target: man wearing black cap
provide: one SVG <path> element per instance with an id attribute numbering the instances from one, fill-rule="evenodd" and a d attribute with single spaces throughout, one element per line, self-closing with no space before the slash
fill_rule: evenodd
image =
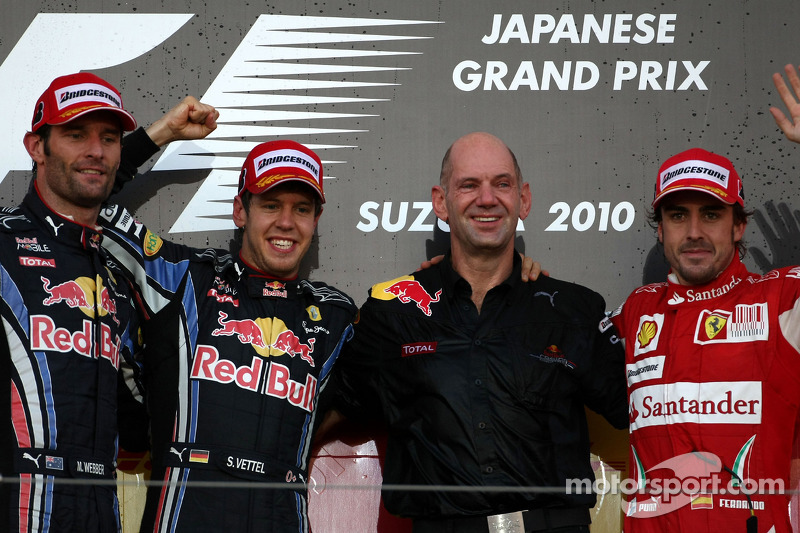
<path id="1" fill-rule="evenodd" d="M 143 326 L 147 347 L 144 357 L 145 379 L 152 425 L 152 479 L 167 483 L 149 487 L 142 531 L 309 532 L 306 492 L 307 472 L 318 398 L 341 348 L 351 334 L 356 308 L 350 297 L 325 284 L 297 278 L 301 261 L 309 248 L 324 203 L 322 162 L 313 151 L 294 141 L 272 141 L 255 146 L 244 162 L 233 207 L 233 221 L 242 231 L 242 248 L 237 258 L 222 250 L 197 250 L 165 241 L 146 229 L 122 209 L 109 207 L 100 214 L 108 233 L 107 246 L 140 292 L 149 319 Z M 267 487 L 243 488 L 235 484 L 273 484 Z"/>
<path id="2" fill-rule="evenodd" d="M 625 342 L 630 411 L 631 471 L 639 491 L 628 499 L 624 531 L 639 532 L 693 531 L 725 532 L 741 531 L 791 532 L 788 494 L 794 432 L 800 399 L 800 267 L 786 267 L 760 275 L 748 272 L 740 259 L 747 218 L 741 179 L 729 159 L 695 147 L 669 158 L 658 171 L 652 217 L 671 269 L 667 282 L 646 285 L 633 292 L 612 318 Z M 774 83 L 797 123 L 793 124 L 773 107 L 775 120 L 790 140 L 799 140 L 798 106 L 779 74 Z M 800 80 L 791 64 L 785 69 L 796 92 L 800 90 Z"/>

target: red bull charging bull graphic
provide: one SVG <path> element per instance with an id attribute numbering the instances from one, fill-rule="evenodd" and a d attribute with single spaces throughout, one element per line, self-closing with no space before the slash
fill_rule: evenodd
<path id="1" fill-rule="evenodd" d="M 51 281 L 47 278 L 42 276 L 43 289 L 49 295 L 42 302 L 46 307 L 62 303 L 71 308 L 78 308 L 91 318 L 95 318 L 95 310 L 100 317 L 109 314 L 117 325 L 121 324 L 116 316 L 117 311 L 116 303 L 108 289 L 102 282 L 102 278 L 98 276 L 96 280 L 86 277 L 80 277 L 73 280 L 69 280 L 51 287 Z M 97 308 L 95 308 L 95 294 L 98 294 L 97 303 Z"/>
<path id="2" fill-rule="evenodd" d="M 252 345 L 260 355 L 265 357 L 286 354 L 293 358 L 297 355 L 311 366 L 316 366 L 312 356 L 316 339 L 312 337 L 306 343 L 302 343 L 299 338 L 282 320 L 262 318 L 237 320 L 228 318 L 228 313 L 219 311 L 218 322 L 222 326 L 211 332 L 212 336 L 236 336 L 241 343 Z M 274 339 L 269 341 L 264 339 Z"/>
<path id="3" fill-rule="evenodd" d="M 314 361 L 310 354 L 313 352 L 313 347 L 316 339 L 310 338 L 307 344 L 301 343 L 299 339 L 291 330 L 288 329 L 280 333 L 271 347 L 284 352 L 292 357 L 299 355 L 301 359 L 309 363 L 310 367 L 314 367 Z"/>
<path id="4" fill-rule="evenodd" d="M 82 277 L 55 285 L 46 277 L 40 277 L 47 297 L 42 302 L 45 306 L 64 305 L 74 309 L 80 309 L 89 319 L 83 320 L 83 327 L 78 331 L 73 331 L 57 326 L 53 318 L 47 315 L 30 315 L 31 349 L 37 351 L 74 352 L 86 357 L 102 358 L 108 360 L 115 368 L 119 369 L 119 354 L 121 347 L 121 341 L 118 335 L 113 335 L 110 327 L 105 323 L 94 324 L 92 318 L 109 314 L 116 324 L 121 324 L 116 316 L 117 310 L 116 303 L 100 278 L 96 281 L 86 277 Z M 96 347 L 96 354 L 91 349 L 95 328 L 99 328 L 100 340 Z M 96 301 L 95 296 L 96 291 L 98 296 Z"/>
<path id="5" fill-rule="evenodd" d="M 235 335 L 242 344 L 250 344 L 262 348 L 266 347 L 261 328 L 255 321 L 250 319 L 234 320 L 227 320 L 228 316 L 225 312 L 219 311 L 218 323 L 223 327 L 214 330 L 211 336 L 231 336 Z"/>
<path id="6" fill-rule="evenodd" d="M 90 310 L 94 307 L 92 292 L 87 292 L 76 280 L 68 280 L 56 286 L 50 287 L 50 279 L 41 276 L 44 290 L 50 296 L 44 300 L 43 304 L 48 306 L 64 302 L 71 308 L 80 308 Z"/>
<path id="7" fill-rule="evenodd" d="M 432 297 L 422 285 L 411 276 L 405 276 L 388 282 L 376 285 L 372 290 L 372 296 L 378 299 L 383 299 L 387 300 L 395 297 L 402 303 L 414 303 L 427 317 L 432 315 L 431 305 L 439 301 L 442 290 L 438 290 Z"/>

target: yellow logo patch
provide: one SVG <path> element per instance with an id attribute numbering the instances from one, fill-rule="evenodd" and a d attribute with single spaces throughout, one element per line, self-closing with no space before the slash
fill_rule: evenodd
<path id="1" fill-rule="evenodd" d="M 312 305 L 308 307 L 307 306 L 306 310 L 309 317 L 312 321 L 319 321 L 322 319 L 320 311 L 318 307 L 314 305 Z"/>
<path id="2" fill-rule="evenodd" d="M 163 241 L 157 234 L 153 233 L 149 230 L 147 230 L 144 241 L 144 251 L 145 255 L 149 257 L 155 255 L 160 249 L 163 244 Z"/>
<path id="3" fill-rule="evenodd" d="M 712 339 L 723 330 L 727 322 L 727 318 L 721 315 L 713 313 L 705 319 L 704 326 L 706 334 L 709 339 Z"/>
<path id="4" fill-rule="evenodd" d="M 655 336 L 657 331 L 657 324 L 653 321 L 647 321 L 643 323 L 638 335 L 638 339 L 640 347 L 646 347 Z"/>

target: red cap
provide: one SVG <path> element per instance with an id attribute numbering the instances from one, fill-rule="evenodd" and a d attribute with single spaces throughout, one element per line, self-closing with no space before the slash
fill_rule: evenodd
<path id="1" fill-rule="evenodd" d="M 241 171 L 239 179 L 238 195 L 247 190 L 254 194 L 260 194 L 279 184 L 291 181 L 304 183 L 312 187 L 324 204 L 325 200 L 323 190 L 323 172 L 321 160 L 313 151 L 301 144 L 290 140 L 281 140 L 262 143 L 257 146 L 248 154 Z"/>
<path id="2" fill-rule="evenodd" d="M 742 182 L 731 161 L 724 157 L 699 148 L 693 148 L 673 156 L 663 163 L 659 170 L 652 207 L 656 209 L 665 196 L 674 192 L 686 190 L 695 190 L 712 195 L 724 203 L 730 205 L 737 203 L 744 207 Z"/>
<path id="3" fill-rule="evenodd" d="M 35 108 L 32 121 L 32 132 L 36 132 L 44 124 L 59 125 L 67 123 L 90 112 L 102 110 L 115 112 L 119 115 L 123 131 L 131 131 L 136 129 L 136 122 L 132 115 L 124 109 L 119 91 L 113 86 L 94 74 L 81 72 L 56 78 L 38 99 Z"/>

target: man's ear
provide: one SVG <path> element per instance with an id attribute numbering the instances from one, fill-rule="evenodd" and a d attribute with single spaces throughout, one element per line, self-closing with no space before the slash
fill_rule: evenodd
<path id="1" fill-rule="evenodd" d="M 445 222 L 448 222 L 448 216 L 446 202 L 446 193 L 442 187 L 438 185 L 432 187 L 431 195 L 433 210 L 437 217 Z"/>
<path id="2" fill-rule="evenodd" d="M 520 211 L 519 218 L 524 221 L 530 213 L 532 206 L 532 195 L 529 184 L 526 182 L 522 184 L 521 195 Z"/>
<path id="3" fill-rule="evenodd" d="M 27 131 L 23 139 L 23 143 L 32 160 L 38 165 L 42 164 L 45 156 L 44 151 L 44 140 L 41 136 Z"/>
<path id="4" fill-rule="evenodd" d="M 740 223 L 735 223 L 733 229 L 733 240 L 735 244 L 741 241 L 744 235 L 747 223 L 745 221 Z"/>
<path id="5" fill-rule="evenodd" d="M 233 212 L 233 220 L 235 224 L 238 228 L 242 228 L 245 226 L 247 219 L 247 213 L 244 207 L 241 197 L 238 195 L 234 197 Z"/>

